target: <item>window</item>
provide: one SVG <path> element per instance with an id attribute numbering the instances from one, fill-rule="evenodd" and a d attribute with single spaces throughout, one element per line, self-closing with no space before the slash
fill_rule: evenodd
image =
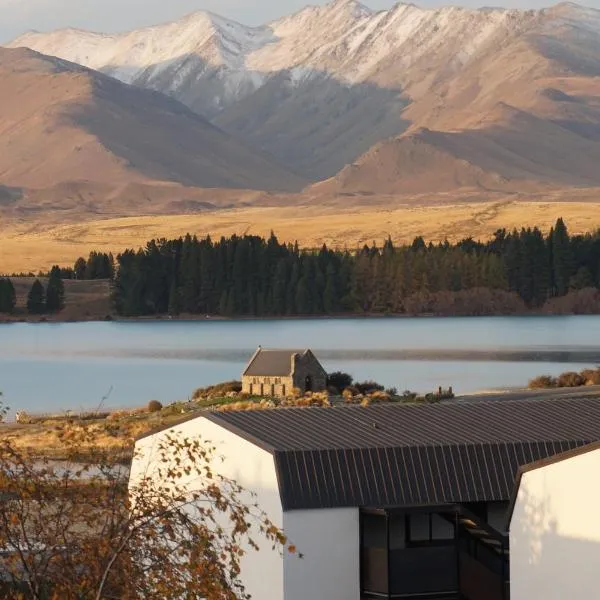
<path id="1" fill-rule="evenodd" d="M 414 513 L 406 516 L 406 537 L 407 545 L 418 545 L 444 543 L 454 540 L 454 524 L 439 514 L 435 513 Z"/>
<path id="2" fill-rule="evenodd" d="M 386 548 L 386 522 L 385 517 L 381 515 L 363 514 L 362 517 L 362 539 L 363 547 L 370 548 Z"/>

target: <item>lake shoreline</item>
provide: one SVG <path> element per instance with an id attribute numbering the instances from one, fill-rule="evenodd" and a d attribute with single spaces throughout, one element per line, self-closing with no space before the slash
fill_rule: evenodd
<path id="1" fill-rule="evenodd" d="M 556 312 L 552 313 L 533 310 L 525 312 L 506 314 L 453 314 L 419 313 L 414 314 L 400 313 L 350 313 L 327 315 L 320 314 L 312 315 L 233 316 L 186 314 L 176 315 L 160 315 L 128 317 L 117 315 L 97 315 L 86 317 L 61 316 L 61 314 L 32 316 L 14 315 L 3 315 L 0 319 L 0 326 L 13 324 L 92 323 L 112 322 L 119 323 L 146 322 L 150 323 L 165 322 L 233 322 L 240 321 L 257 322 L 280 321 L 324 320 L 389 319 L 399 320 L 406 319 L 433 319 L 466 318 L 472 319 L 495 318 L 562 317 L 579 316 L 577 317 L 598 316 L 598 313 L 588 314 Z"/>
<path id="2" fill-rule="evenodd" d="M 16 323 L 0 329 L 0 386 L 4 402 L 14 410 L 26 409 L 36 412 L 52 412 L 68 409 L 87 410 L 101 406 L 121 407 L 142 405 L 153 399 L 165 403 L 188 399 L 194 389 L 239 378 L 257 348 L 311 348 L 328 372 L 345 371 L 358 381 L 374 380 L 387 387 L 424 393 L 452 386 L 456 395 L 525 385 L 540 374 L 555 377 L 565 372 L 597 367 L 600 363 L 600 317 L 558 319 L 545 317 L 417 318 L 397 316 L 319 318 L 253 319 L 190 318 L 184 314 L 175 319 L 134 318 L 108 322 L 26 324 Z"/>

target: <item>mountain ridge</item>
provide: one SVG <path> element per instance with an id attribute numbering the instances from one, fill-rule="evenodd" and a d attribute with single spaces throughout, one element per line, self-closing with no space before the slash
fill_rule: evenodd
<path id="1" fill-rule="evenodd" d="M 336 193 L 363 192 L 407 193 L 416 186 L 409 171 L 420 172 L 426 186 L 428 178 L 438 191 L 465 186 L 486 189 L 487 181 L 497 182 L 505 191 L 526 186 L 600 185 L 600 178 L 590 167 L 590 156 L 600 160 L 600 88 L 594 80 L 600 76 L 600 11 L 566 2 L 540 10 L 447 7 L 427 9 L 401 2 L 388 10 L 375 11 L 354 0 L 337 0 L 323 6 L 308 6 L 292 15 L 252 28 L 212 13 L 198 11 L 174 22 L 111 35 L 69 30 L 20 36 L 8 46 L 23 45 L 94 68 L 123 81 L 174 97 L 244 144 L 277 158 L 284 166 L 317 183 L 317 189 L 334 189 Z M 412 135 L 426 130 L 439 133 L 428 142 L 429 153 L 414 152 Z M 380 143 L 391 156 L 382 160 Z M 382 164 L 367 165 L 377 155 Z"/>
<path id="2" fill-rule="evenodd" d="M 248 150 L 200 116 L 173 99 L 156 92 L 130 86 L 85 67 L 54 57 L 48 57 L 31 50 L 0 48 L 0 74 L 3 82 L 0 91 L 0 183 L 9 187 L 45 189 L 69 181 L 122 184 L 174 183 L 184 186 L 202 187 L 265 188 L 288 190 L 301 187 L 303 181 L 254 151 Z"/>

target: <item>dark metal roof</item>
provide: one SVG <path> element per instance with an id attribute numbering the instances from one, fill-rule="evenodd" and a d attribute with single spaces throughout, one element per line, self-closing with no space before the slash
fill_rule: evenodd
<path id="1" fill-rule="evenodd" d="M 588 398 L 572 399 L 418 405 L 391 404 L 360 407 L 293 409 L 262 411 L 210 413 L 207 418 L 274 454 L 283 506 L 285 510 L 327 507 L 358 506 L 407 506 L 478 501 L 506 501 L 510 499 L 519 467 L 595 441 L 600 441 L 600 401 Z"/>
<path id="2" fill-rule="evenodd" d="M 292 355 L 297 354 L 302 355 L 309 351 L 305 349 L 294 350 L 268 349 L 259 348 L 251 360 L 244 372 L 244 376 L 290 376 L 292 369 Z"/>

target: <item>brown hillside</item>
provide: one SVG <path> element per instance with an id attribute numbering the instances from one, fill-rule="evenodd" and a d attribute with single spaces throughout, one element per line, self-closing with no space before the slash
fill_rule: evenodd
<path id="1" fill-rule="evenodd" d="M 164 181 L 205 188 L 237 188 L 290 190 L 302 187 L 302 180 L 255 151 L 251 151 L 176 101 L 157 93 L 132 87 L 80 66 L 23 49 L 0 49 L 0 182 L 4 185 L 27 188 L 46 188 L 70 181 L 83 181 L 114 186 L 125 184 Z"/>

